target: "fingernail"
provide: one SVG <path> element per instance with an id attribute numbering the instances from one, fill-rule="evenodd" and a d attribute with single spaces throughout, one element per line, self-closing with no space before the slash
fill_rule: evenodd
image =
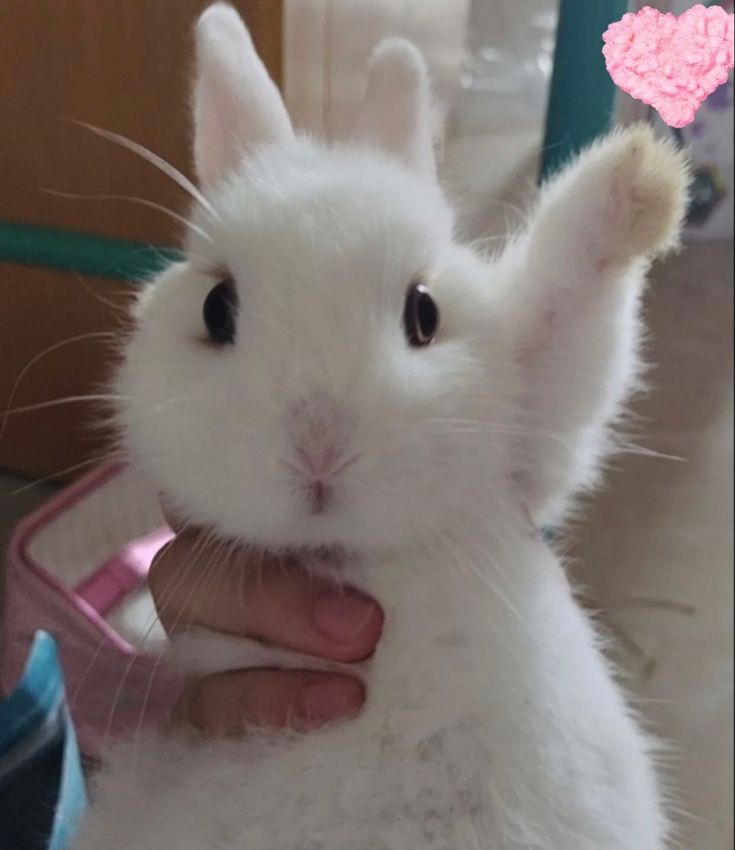
<path id="1" fill-rule="evenodd" d="M 342 643 L 348 643 L 355 640 L 376 617 L 380 617 L 380 611 L 377 605 L 369 599 L 355 594 L 340 594 L 332 593 L 323 596 L 317 601 L 314 607 L 313 617 L 315 625 L 320 632 L 332 640 Z"/>
<path id="2" fill-rule="evenodd" d="M 297 699 L 297 710 L 300 716 L 310 724 L 316 724 L 343 717 L 357 712 L 363 704 L 364 698 L 363 686 L 356 680 L 345 678 L 340 680 L 322 681 L 305 686 L 300 692 Z"/>

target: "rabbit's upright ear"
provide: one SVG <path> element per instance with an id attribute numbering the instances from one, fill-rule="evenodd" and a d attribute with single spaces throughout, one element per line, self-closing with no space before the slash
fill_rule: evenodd
<path id="1" fill-rule="evenodd" d="M 431 89 L 428 71 L 422 55 L 412 43 L 400 38 L 390 38 L 380 43 L 372 56 L 365 98 L 357 118 L 354 134 L 356 140 L 373 145 L 402 159 L 409 167 L 432 180 L 436 179 L 436 166 L 433 147 Z"/>
<path id="2" fill-rule="evenodd" d="M 204 11 L 196 25 L 196 79 L 194 89 L 194 160 L 199 181 L 205 190 L 210 188 L 249 155 L 262 146 L 285 140 L 293 136 L 293 130 L 281 96 L 256 52 L 249 33 L 237 12 L 227 3 L 217 2 Z"/>

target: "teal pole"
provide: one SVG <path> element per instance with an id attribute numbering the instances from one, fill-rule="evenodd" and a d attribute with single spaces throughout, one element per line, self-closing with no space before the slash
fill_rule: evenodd
<path id="1" fill-rule="evenodd" d="M 554 61 L 546 121 L 545 135 L 540 174 L 542 180 L 549 176 L 581 149 L 609 128 L 615 107 L 616 88 L 606 69 L 602 49 L 602 35 L 610 24 L 620 19 L 629 9 L 628 0 L 560 0 Z"/>
<path id="2" fill-rule="evenodd" d="M 181 255 L 176 250 L 166 247 L 39 226 L 5 222 L 0 222 L 0 262 L 6 262 L 45 267 L 86 275 L 136 282 L 148 279 Z"/>

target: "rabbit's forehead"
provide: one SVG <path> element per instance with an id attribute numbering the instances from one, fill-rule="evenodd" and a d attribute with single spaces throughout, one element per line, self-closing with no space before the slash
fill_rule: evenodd
<path id="1" fill-rule="evenodd" d="M 198 245 L 198 251 L 205 252 L 237 278 L 272 280 L 351 278 L 357 286 L 383 275 L 388 283 L 394 277 L 425 273 L 451 237 L 451 216 L 437 187 L 423 184 L 395 164 L 358 151 L 327 152 L 307 150 L 300 162 L 276 157 L 256 162 L 215 201 L 216 219 L 205 222 L 211 243 Z"/>
<path id="2" fill-rule="evenodd" d="M 406 215 L 393 208 L 360 203 L 360 197 L 333 196 L 330 201 L 317 197 L 290 206 L 285 214 L 274 211 L 228 223 L 223 233 L 215 239 L 222 252 L 222 264 L 236 280 L 249 288 L 277 284 L 282 291 L 290 287 L 326 288 L 337 291 L 370 289 L 374 291 L 403 287 L 409 279 L 428 275 L 435 264 L 441 245 L 441 239 L 419 215 Z"/>

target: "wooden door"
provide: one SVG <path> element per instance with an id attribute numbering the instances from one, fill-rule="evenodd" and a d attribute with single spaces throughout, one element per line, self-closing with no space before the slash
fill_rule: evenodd
<path id="1" fill-rule="evenodd" d="M 143 198 L 181 212 L 186 198 L 176 185 L 143 160 L 69 121 L 84 121 L 125 136 L 150 148 L 183 172 L 190 175 L 189 89 L 193 56 L 192 27 L 206 0 L 6 0 L 0 9 L 0 161 L 4 178 L 0 201 L 0 467 L 34 475 L 51 475 L 68 468 L 73 476 L 80 463 L 102 451 L 104 438 L 88 424 L 98 416 L 92 405 L 72 403 L 4 417 L 11 395 L 14 408 L 100 391 L 114 356 L 111 334 L 119 328 L 134 284 L 52 268 L 54 249 L 44 250 L 43 228 L 61 243 L 99 237 L 168 246 L 178 242 L 177 226 L 167 215 L 129 201 L 60 198 L 43 190 L 82 195 L 112 195 Z M 272 75 L 281 81 L 282 0 L 235 0 Z M 20 232 L 24 242 L 22 266 L 13 248 Z"/>

